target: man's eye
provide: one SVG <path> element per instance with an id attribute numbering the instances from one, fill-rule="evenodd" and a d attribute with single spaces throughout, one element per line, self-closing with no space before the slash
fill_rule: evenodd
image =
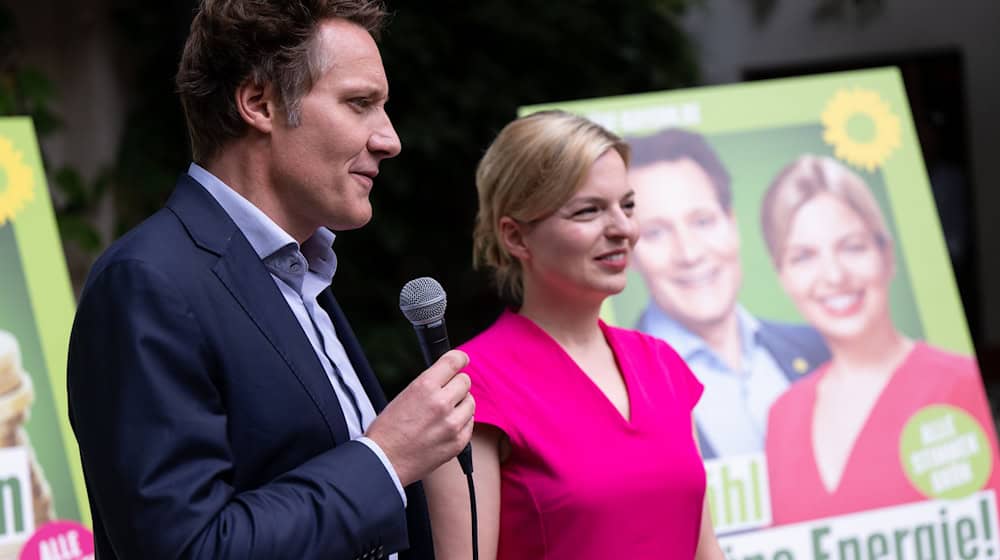
<path id="1" fill-rule="evenodd" d="M 715 225 L 716 219 L 712 216 L 699 216 L 695 221 L 695 225 L 699 227 L 704 228 L 710 227 Z"/>
<path id="2" fill-rule="evenodd" d="M 658 227 L 648 227 L 640 230 L 640 237 L 644 240 L 651 241 L 655 241 L 660 239 L 666 236 L 667 232 L 664 228 Z"/>
<path id="3" fill-rule="evenodd" d="M 355 98 L 350 100 L 351 104 L 360 109 L 367 109 L 371 104 L 371 100 L 368 98 Z"/>

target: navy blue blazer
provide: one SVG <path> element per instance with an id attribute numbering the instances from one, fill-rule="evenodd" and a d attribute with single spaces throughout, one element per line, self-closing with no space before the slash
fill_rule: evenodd
<path id="1" fill-rule="evenodd" d="M 822 364 L 830 360 L 830 353 L 821 335 L 812 326 L 785 324 L 760 319 L 760 327 L 757 333 L 757 340 L 771 355 L 788 380 L 793 383 Z"/>
<path id="2" fill-rule="evenodd" d="M 375 558 L 406 549 L 400 558 L 434 558 L 425 498 L 419 482 L 407 488 L 408 506 L 404 511 L 396 486 L 375 454 L 363 444 L 350 441 L 338 399 L 309 342 L 270 275 L 243 235 L 215 200 L 189 176 L 183 174 L 165 207 L 119 240 L 94 264 L 82 293 L 71 336 L 68 366 L 69 416 L 78 441 L 93 519 L 98 559 L 290 559 Z M 343 313 L 328 289 L 320 298 L 377 412 L 387 401 Z"/>

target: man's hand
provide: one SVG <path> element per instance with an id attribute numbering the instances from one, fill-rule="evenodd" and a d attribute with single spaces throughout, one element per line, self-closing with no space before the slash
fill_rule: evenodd
<path id="1" fill-rule="evenodd" d="M 385 407 L 369 427 L 365 435 L 379 445 L 393 466 L 399 479 L 404 486 L 422 478 L 440 465 L 456 456 L 470 440 L 473 428 L 474 399 L 469 392 L 471 381 L 468 375 L 459 371 L 468 364 L 468 356 L 461 351 L 451 350 L 443 355 L 436 363 L 422 373 Z"/>

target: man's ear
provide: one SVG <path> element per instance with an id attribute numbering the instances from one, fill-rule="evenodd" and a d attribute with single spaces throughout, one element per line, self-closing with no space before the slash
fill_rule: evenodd
<path id="1" fill-rule="evenodd" d="M 521 261 L 530 260 L 531 253 L 525 242 L 524 224 L 520 223 L 508 216 L 503 216 L 499 222 L 499 235 L 500 241 L 507 253 Z"/>
<path id="2" fill-rule="evenodd" d="M 273 130 L 274 120 L 277 114 L 277 106 L 273 94 L 273 88 L 269 85 L 259 85 L 248 79 L 243 82 L 235 91 L 235 103 L 237 110 L 241 117 L 248 126 L 260 132 L 267 134 Z"/>

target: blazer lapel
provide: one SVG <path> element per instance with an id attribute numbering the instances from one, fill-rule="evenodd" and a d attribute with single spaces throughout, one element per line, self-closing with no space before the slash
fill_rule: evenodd
<path id="1" fill-rule="evenodd" d="M 270 274 L 248 242 L 229 217 L 209 193 L 188 176 L 183 175 L 168 205 L 182 221 L 196 243 L 203 248 L 220 256 L 212 270 L 286 363 L 293 374 L 316 405 L 328 427 L 335 443 L 342 443 L 350 440 L 343 413 L 335 393 L 309 341 Z"/>
<path id="2" fill-rule="evenodd" d="M 329 288 L 318 295 L 318 302 L 328 313 L 335 328 L 337 336 L 344 348 L 352 365 L 376 412 L 380 412 L 386 405 L 387 401 L 383 391 L 366 358 L 361 347 L 354 334 L 347 319 Z"/>
<path id="3" fill-rule="evenodd" d="M 319 303 L 328 313 L 349 358 L 376 411 L 380 412 L 386 405 L 386 398 L 345 316 L 330 289 L 322 291 L 318 298 Z M 430 521 L 424 492 L 421 482 L 417 481 L 406 487 L 407 503 L 406 513 L 407 521 L 409 548 L 399 554 L 402 560 L 413 559 L 434 559 L 434 553 Z"/>

